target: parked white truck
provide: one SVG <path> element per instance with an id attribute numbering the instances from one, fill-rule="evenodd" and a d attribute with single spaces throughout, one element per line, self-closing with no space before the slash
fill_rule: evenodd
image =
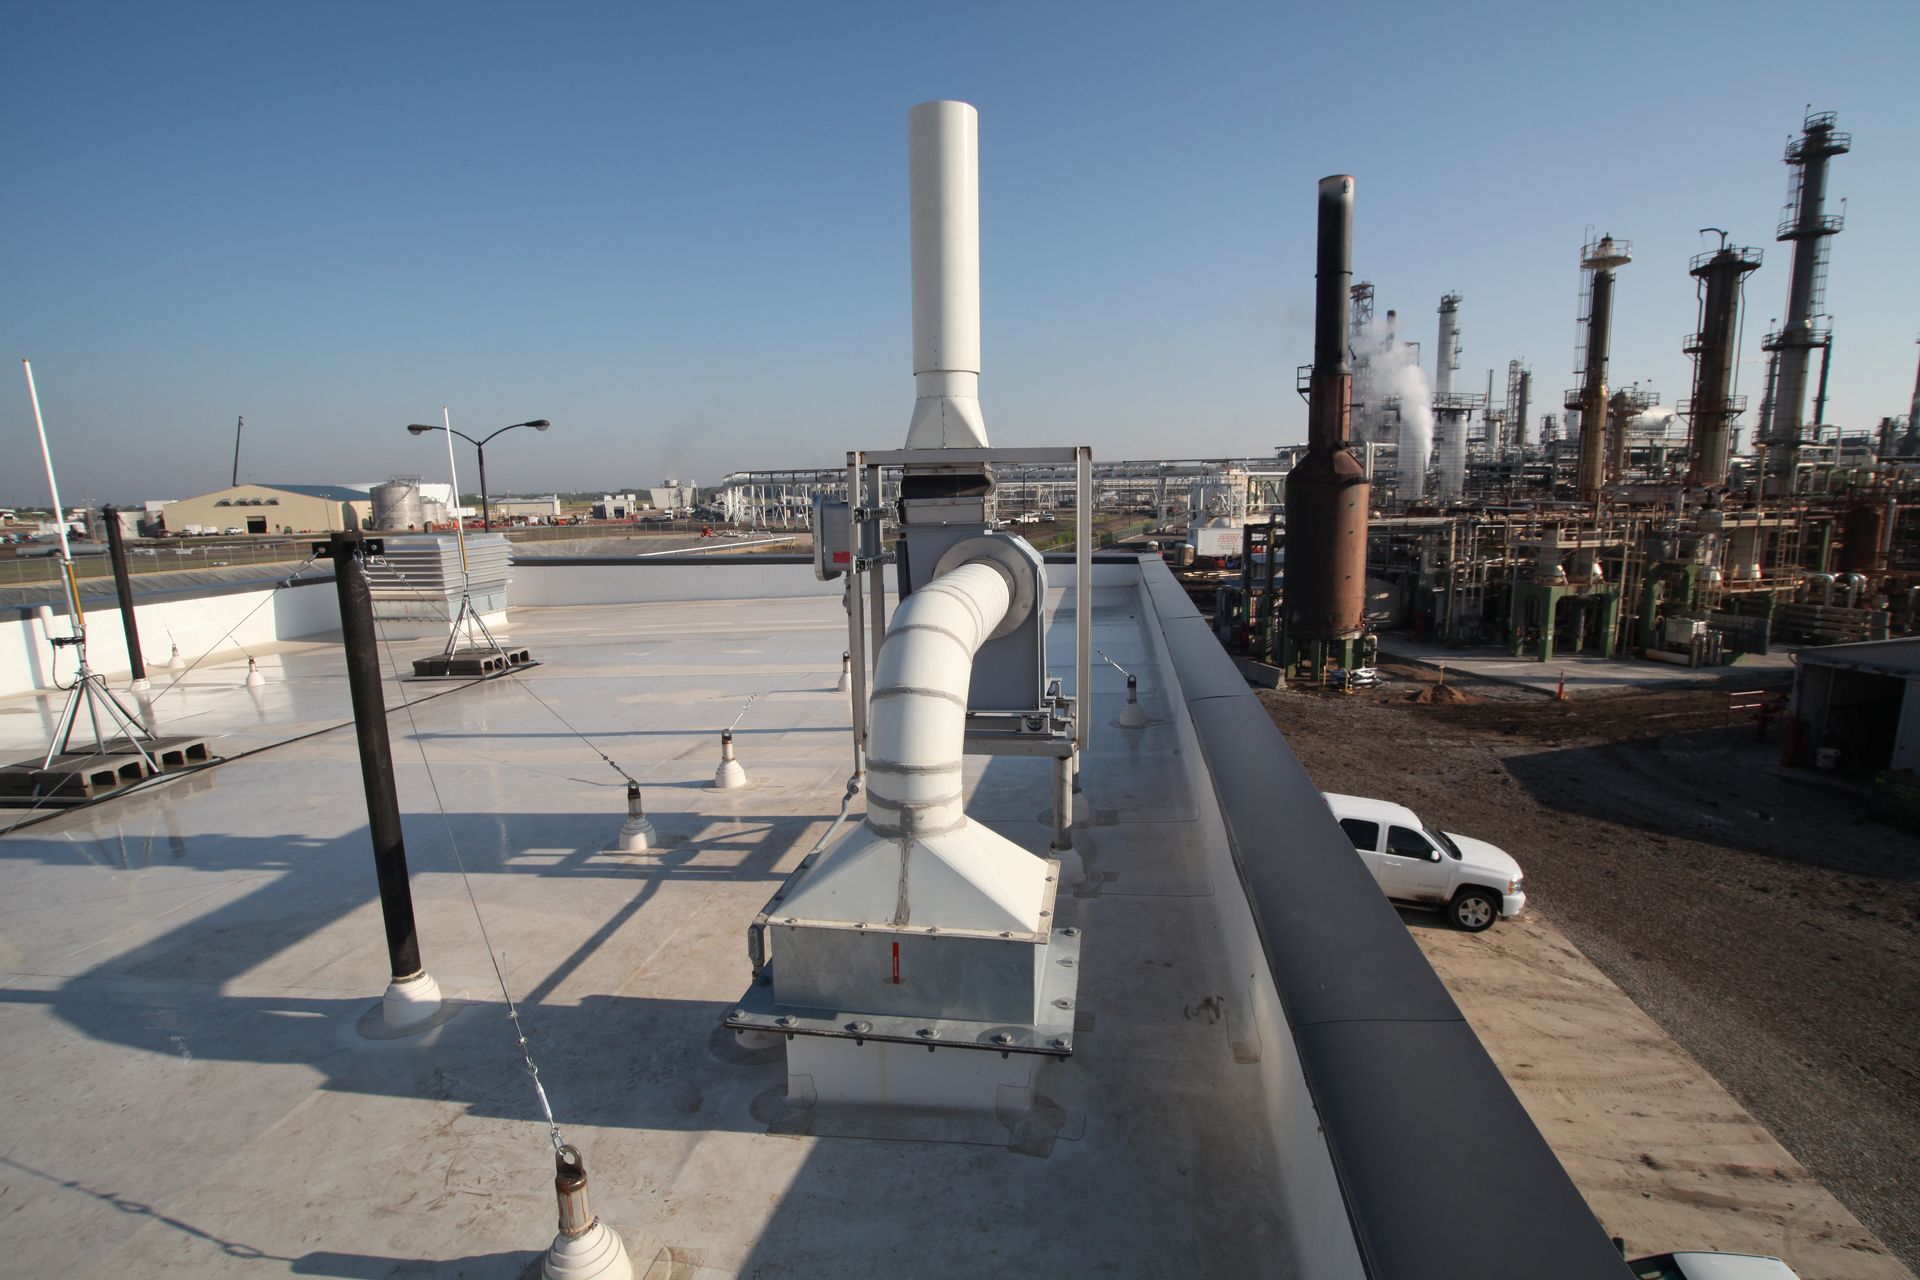
<path id="1" fill-rule="evenodd" d="M 1462 930 L 1477 932 L 1489 928 L 1497 919 L 1517 916 L 1525 907 L 1522 870 L 1512 857 L 1489 842 L 1425 827 L 1415 813 L 1406 806 L 1375 799 L 1328 793 L 1324 796 L 1338 822 L 1387 896 L 1396 902 L 1443 909 L 1449 921 Z"/>

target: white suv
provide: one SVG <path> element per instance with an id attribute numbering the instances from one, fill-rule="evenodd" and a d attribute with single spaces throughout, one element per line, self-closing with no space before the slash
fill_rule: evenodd
<path id="1" fill-rule="evenodd" d="M 1471 932 L 1486 930 L 1499 918 L 1517 916 L 1525 907 L 1522 872 L 1513 857 L 1486 841 L 1426 828 L 1408 807 L 1381 800 L 1328 793 L 1324 796 L 1336 819 L 1388 897 L 1397 902 L 1442 908 L 1453 925 Z"/>

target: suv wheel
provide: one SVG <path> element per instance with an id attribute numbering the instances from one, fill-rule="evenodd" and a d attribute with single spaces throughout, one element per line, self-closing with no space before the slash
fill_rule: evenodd
<path id="1" fill-rule="evenodd" d="M 1449 921 L 1456 927 L 1467 932 L 1481 932 L 1491 927 L 1500 917 L 1501 903 L 1492 893 L 1482 889 L 1466 889 L 1457 894 L 1448 908 Z"/>

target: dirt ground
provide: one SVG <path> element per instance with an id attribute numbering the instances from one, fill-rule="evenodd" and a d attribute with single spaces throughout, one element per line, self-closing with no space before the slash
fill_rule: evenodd
<path id="1" fill-rule="evenodd" d="M 1536 910 L 1478 936 L 1451 929 L 1434 912 L 1402 911 L 1413 935 L 1607 1232 L 1621 1237 L 1633 1257 L 1680 1246 L 1783 1257 L 1803 1280 L 1914 1280 L 1914 1275 L 1692 1057 Z"/>
<path id="2" fill-rule="evenodd" d="M 1525 870 L 1530 903 L 1687 1051 L 1910 1268 L 1920 1262 L 1920 840 L 1866 817 L 1864 792 L 1777 763 L 1779 728 L 1760 741 L 1750 720 L 1727 728 L 1725 691 L 1695 689 L 1588 696 L 1560 702 L 1506 685 L 1449 683 L 1443 691 L 1426 668 L 1387 666 L 1388 685 L 1349 696 L 1311 689 L 1262 692 L 1274 719 L 1316 782 L 1325 789 L 1392 799 L 1411 805 L 1430 825 L 1490 839 L 1514 854 Z M 1658 1178 L 1642 1191 L 1669 1193 Z"/>

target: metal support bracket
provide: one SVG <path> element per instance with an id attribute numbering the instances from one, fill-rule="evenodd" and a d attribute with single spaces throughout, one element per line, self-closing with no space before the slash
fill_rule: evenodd
<path id="1" fill-rule="evenodd" d="M 364 538 L 357 543 L 357 548 L 363 555 L 376 556 L 384 554 L 384 538 Z M 310 549 L 313 559 L 332 559 L 331 543 L 326 541 L 310 542 Z"/>

